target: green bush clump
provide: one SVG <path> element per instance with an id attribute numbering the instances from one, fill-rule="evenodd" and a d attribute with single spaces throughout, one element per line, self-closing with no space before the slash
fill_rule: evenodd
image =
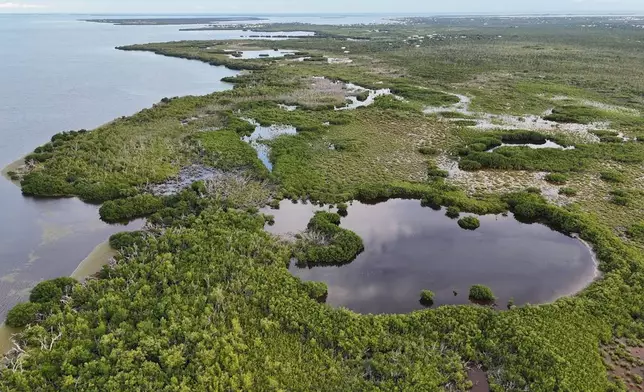
<path id="1" fill-rule="evenodd" d="M 136 246 L 139 248 L 145 244 L 146 233 L 143 231 L 135 231 L 133 232 L 125 232 L 117 233 L 111 236 L 109 240 L 110 247 L 116 250 L 120 250 Z"/>
<path id="2" fill-rule="evenodd" d="M 550 173 L 545 176 L 545 180 L 550 183 L 558 185 L 562 185 L 566 183 L 568 181 L 568 177 L 564 174 L 560 173 Z"/>
<path id="3" fill-rule="evenodd" d="M 525 189 L 525 192 L 540 195 L 542 193 L 541 189 L 537 187 L 529 187 Z"/>
<path id="4" fill-rule="evenodd" d="M 439 152 L 439 150 L 435 148 L 431 147 L 423 146 L 424 147 L 420 147 L 418 150 L 421 154 L 431 156 L 437 155 Z"/>
<path id="5" fill-rule="evenodd" d="M 480 227 L 480 223 L 479 219 L 471 216 L 466 217 L 462 218 L 458 221 L 458 225 L 462 228 L 466 230 L 475 230 L 479 228 Z"/>
<path id="6" fill-rule="evenodd" d="M 339 265 L 349 263 L 355 259 L 359 253 L 363 252 L 364 246 L 362 240 L 358 235 L 351 231 L 339 227 L 341 216 L 335 213 L 323 212 L 316 212 L 307 227 L 307 232 L 311 237 L 299 241 L 296 245 L 296 257 L 301 264 Z"/>
<path id="7" fill-rule="evenodd" d="M 370 92 L 368 90 L 360 92 L 356 95 L 356 99 L 361 102 L 362 102 L 366 101 L 369 97 L 370 96 Z"/>
<path id="8" fill-rule="evenodd" d="M 457 207 L 451 206 L 447 208 L 446 212 L 446 216 L 452 219 L 454 219 L 459 218 L 461 210 Z"/>
<path id="9" fill-rule="evenodd" d="M 605 181 L 607 182 L 614 183 L 620 183 L 624 182 L 624 178 L 622 174 L 614 170 L 608 170 L 600 173 L 600 178 Z"/>
<path id="10" fill-rule="evenodd" d="M 445 170 L 443 170 L 437 167 L 432 163 L 431 162 L 428 166 L 428 178 L 432 179 L 433 178 L 448 178 L 449 176 L 449 172 Z"/>
<path id="11" fill-rule="evenodd" d="M 434 302 L 434 299 L 435 295 L 432 291 L 428 290 L 422 290 L 420 294 L 420 302 L 425 306 L 432 306 Z"/>
<path id="12" fill-rule="evenodd" d="M 340 217 L 344 217 L 348 216 L 348 205 L 345 203 L 338 203 L 337 205 L 338 215 L 342 216 Z"/>
<path id="13" fill-rule="evenodd" d="M 578 194 L 578 190 L 576 188 L 570 187 L 564 187 L 559 190 L 559 194 L 562 195 L 570 197 L 576 196 Z"/>
<path id="14" fill-rule="evenodd" d="M 11 309 L 7 314 L 5 323 L 8 327 L 15 328 L 21 328 L 26 326 L 37 321 L 38 315 L 40 311 L 40 306 L 38 303 L 28 302 L 18 304 Z"/>
<path id="15" fill-rule="evenodd" d="M 99 213 L 102 220 L 109 223 L 118 222 L 123 222 L 150 215 L 158 211 L 164 207 L 164 202 L 162 198 L 148 194 L 143 194 L 127 198 L 108 201 L 100 207 Z"/>
<path id="16" fill-rule="evenodd" d="M 256 127 L 248 121 L 240 119 L 229 113 L 227 119 L 226 129 L 234 132 L 240 136 L 240 137 L 245 136 L 250 136 L 254 132 Z"/>
<path id="17" fill-rule="evenodd" d="M 492 291 L 489 287 L 482 285 L 474 285 L 470 287 L 469 295 L 469 299 L 473 301 L 482 302 L 490 302 L 496 299 Z"/>
<path id="18" fill-rule="evenodd" d="M 54 282 L 50 281 L 44 281 L 35 286 L 32 290 L 30 296 L 30 301 L 36 303 L 46 303 L 50 302 L 57 301 L 62 297 L 63 293 L 61 289 Z"/>
<path id="19" fill-rule="evenodd" d="M 640 222 L 632 225 L 626 232 L 628 237 L 634 240 L 643 241 L 644 243 L 644 221 Z"/>
<path id="20" fill-rule="evenodd" d="M 460 169 L 467 171 L 476 171 L 482 169 L 482 164 L 478 162 L 471 160 L 460 160 L 459 165 Z"/>
<path id="21" fill-rule="evenodd" d="M 310 298 L 322 303 L 325 302 L 328 295 L 328 289 L 327 285 L 323 282 L 316 282 L 310 281 L 304 283 L 305 287 L 309 294 Z"/>
<path id="22" fill-rule="evenodd" d="M 611 203 L 621 206 L 627 206 L 631 204 L 631 198 L 627 195 L 623 195 L 619 193 L 615 194 L 616 193 L 613 193 L 611 199 Z"/>
<path id="23" fill-rule="evenodd" d="M 57 302 L 65 294 L 69 294 L 74 285 L 78 284 L 78 281 L 70 277 L 61 277 L 55 279 L 41 282 L 32 289 L 30 296 L 30 301 L 36 303 L 44 303 Z"/>
<path id="24" fill-rule="evenodd" d="M 600 111 L 594 108 L 572 105 L 566 105 L 554 109 L 550 115 L 543 117 L 547 120 L 562 123 L 571 123 L 586 124 L 603 119 Z"/>

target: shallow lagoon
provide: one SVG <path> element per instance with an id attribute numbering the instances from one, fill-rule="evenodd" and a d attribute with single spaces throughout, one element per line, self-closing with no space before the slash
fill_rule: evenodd
<path id="1" fill-rule="evenodd" d="M 481 227 L 475 231 L 467 231 L 460 228 L 455 221 L 444 216 L 444 211 L 436 211 L 421 206 L 418 200 L 392 200 L 375 205 L 354 202 L 348 209 L 348 216 L 342 219 L 342 227 L 352 230 L 362 237 L 366 250 L 350 264 L 343 266 L 300 268 L 293 264 L 290 269 L 294 275 L 308 281 L 323 281 L 329 286 L 328 305 L 346 307 L 359 313 L 404 313 L 425 308 L 419 302 L 420 291 L 426 289 L 435 292 L 435 306 L 445 305 L 468 304 L 468 288 L 474 284 L 485 284 L 495 292 L 499 308 L 504 308 L 511 297 L 516 305 L 545 303 L 580 291 L 597 277 L 596 261 L 590 249 L 579 240 L 554 231 L 541 224 L 523 224 L 510 217 L 488 215 L 480 217 Z M 275 225 L 266 227 L 269 232 L 282 235 L 302 231 L 315 211 L 329 208 L 283 201 L 279 210 L 266 210 L 262 212 L 275 216 Z"/>

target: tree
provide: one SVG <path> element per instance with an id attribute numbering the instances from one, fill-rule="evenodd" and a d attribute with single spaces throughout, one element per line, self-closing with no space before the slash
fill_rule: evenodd
<path id="1" fill-rule="evenodd" d="M 30 302 L 22 303 L 15 306 L 8 312 L 6 320 L 6 325 L 12 328 L 20 328 L 24 327 L 29 324 L 36 321 L 38 314 L 40 310 L 40 305 L 36 303 Z"/>

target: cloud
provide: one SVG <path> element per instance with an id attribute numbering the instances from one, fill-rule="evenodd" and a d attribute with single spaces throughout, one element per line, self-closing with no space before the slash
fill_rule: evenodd
<path id="1" fill-rule="evenodd" d="M 46 6 L 45 5 L 33 4 L 22 3 L 4 2 L 0 2 L 0 9 L 31 9 L 42 8 L 46 8 Z"/>

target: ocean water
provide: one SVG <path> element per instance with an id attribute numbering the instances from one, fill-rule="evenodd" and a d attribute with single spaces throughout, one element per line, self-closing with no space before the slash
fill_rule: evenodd
<path id="1" fill-rule="evenodd" d="M 164 57 L 148 53 L 126 52 L 115 50 L 118 45 L 188 39 L 233 39 L 241 37 L 241 31 L 179 32 L 180 26 L 117 26 L 78 21 L 91 16 L 39 15 L 0 15 L 0 166 L 4 167 L 49 140 L 52 135 L 61 131 L 81 128 L 92 129 L 117 117 L 132 114 L 157 102 L 164 97 L 205 94 L 233 87 L 220 81 L 222 77 L 234 75 L 235 71 L 198 62 Z M 91 251 L 113 233 L 136 228 L 137 224 L 126 227 L 106 225 L 99 220 L 97 206 L 85 204 L 76 199 L 45 200 L 23 197 L 19 187 L 2 177 L 0 182 L 0 322 L 14 304 L 27 298 L 30 289 L 41 280 L 70 274 Z"/>
<path id="2" fill-rule="evenodd" d="M 214 67 L 200 62 L 164 57 L 150 53 L 117 51 L 114 47 L 130 44 L 184 40 L 239 39 L 249 34 L 240 30 L 222 31 L 179 31 L 183 28 L 199 25 L 141 26 L 122 26 L 84 22 L 85 19 L 151 17 L 155 15 L 30 15 L 0 14 L 0 169 L 17 160 L 48 140 L 58 132 L 75 129 L 92 129 L 121 116 L 131 115 L 167 97 L 205 94 L 233 88 L 220 80 L 237 72 L 221 67 Z M 99 220 L 97 206 L 82 203 L 77 199 L 39 199 L 23 197 L 18 186 L 0 176 L 0 324 L 13 304 L 27 299 L 30 289 L 40 281 L 70 274 L 91 251 L 115 232 L 135 229 L 142 223 L 138 222 L 126 227 L 105 224 Z M 322 24 L 382 23 L 386 17 L 375 15 L 271 15 L 264 22 L 296 22 Z"/>

